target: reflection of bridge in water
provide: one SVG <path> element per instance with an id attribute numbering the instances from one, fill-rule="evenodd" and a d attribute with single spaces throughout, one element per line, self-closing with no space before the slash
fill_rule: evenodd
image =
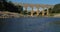
<path id="1" fill-rule="evenodd" d="M 18 5 L 22 5 L 25 9 L 27 12 L 29 6 L 31 9 L 31 16 L 33 16 L 34 11 L 34 7 L 38 8 L 37 9 L 36 13 L 38 13 L 36 15 L 38 16 L 40 12 L 39 9 L 42 8 L 43 10 L 42 11 L 42 15 L 43 17 L 45 13 L 44 9 L 45 11 L 45 7 L 47 9 L 46 14 L 48 17 L 49 13 L 49 9 L 48 11 L 49 8 L 53 8 L 53 5 L 49 5 L 41 4 L 28 4 L 25 3 L 21 4 Z"/>

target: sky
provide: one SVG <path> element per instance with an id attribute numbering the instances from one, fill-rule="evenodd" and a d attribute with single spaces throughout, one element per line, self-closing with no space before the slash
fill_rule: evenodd
<path id="1" fill-rule="evenodd" d="M 22 2 L 23 3 L 27 3 L 32 4 L 30 3 L 35 4 L 50 4 L 51 5 L 60 4 L 60 0 L 11 0 L 9 1 L 21 3 Z"/>
<path id="2" fill-rule="evenodd" d="M 51 5 L 60 4 L 60 0 L 8 0 L 10 1 L 19 3 L 23 3 L 34 4 L 46 4 Z M 34 8 L 34 12 L 35 11 L 38 9 Z M 28 8 L 28 10 L 31 10 L 31 8 Z M 38 10 L 42 11 L 42 9 L 40 9 Z"/>

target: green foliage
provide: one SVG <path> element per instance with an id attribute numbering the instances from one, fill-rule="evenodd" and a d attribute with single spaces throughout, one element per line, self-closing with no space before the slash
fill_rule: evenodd
<path id="1" fill-rule="evenodd" d="M 4 11 L 15 12 L 20 13 L 23 9 L 23 7 L 22 6 L 18 6 L 14 5 L 11 1 L 7 2 L 7 0 L 0 0 L 0 11 Z M 3 1 L 3 2 L 2 3 L 2 1 Z"/>
<path id="2" fill-rule="evenodd" d="M 31 15 L 31 12 L 28 12 L 28 15 Z"/>
<path id="3" fill-rule="evenodd" d="M 52 8 L 47 9 L 49 10 L 49 13 L 52 13 Z"/>
<path id="4" fill-rule="evenodd" d="M 52 10 L 52 13 L 60 13 L 60 4 L 56 4 Z"/>
<path id="5" fill-rule="evenodd" d="M 26 10 L 22 12 L 24 13 L 22 14 L 27 15 L 27 11 Z"/>

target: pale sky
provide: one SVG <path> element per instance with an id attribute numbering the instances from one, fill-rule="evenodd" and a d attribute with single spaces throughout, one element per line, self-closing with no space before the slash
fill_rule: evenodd
<path id="1" fill-rule="evenodd" d="M 28 3 L 39 4 L 50 4 L 54 5 L 55 4 L 60 4 L 60 0 L 11 0 L 9 1 L 16 2 L 20 3 L 20 2 L 24 3 Z"/>
<path id="2" fill-rule="evenodd" d="M 32 4 L 30 3 L 35 4 L 47 4 L 51 5 L 60 4 L 60 0 L 8 0 L 10 1 L 20 3 L 27 3 Z M 31 8 L 28 8 L 28 10 L 31 10 Z M 37 10 L 35 7 L 34 10 Z M 40 10 L 42 10 L 41 8 Z"/>

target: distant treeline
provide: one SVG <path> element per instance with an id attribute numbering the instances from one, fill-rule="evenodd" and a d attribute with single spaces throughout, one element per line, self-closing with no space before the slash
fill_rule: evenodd
<path id="1" fill-rule="evenodd" d="M 60 13 L 60 4 L 56 4 L 52 10 L 52 13 Z"/>
<path id="2" fill-rule="evenodd" d="M 0 11 L 6 11 L 19 13 L 22 11 L 23 11 L 23 7 L 20 5 L 21 6 L 17 5 L 14 5 L 10 0 L 9 2 L 6 0 L 0 0 Z"/>
<path id="3" fill-rule="evenodd" d="M 56 6 L 55 4 L 53 8 L 49 8 L 49 13 L 60 13 L 60 4 L 56 4 Z"/>

